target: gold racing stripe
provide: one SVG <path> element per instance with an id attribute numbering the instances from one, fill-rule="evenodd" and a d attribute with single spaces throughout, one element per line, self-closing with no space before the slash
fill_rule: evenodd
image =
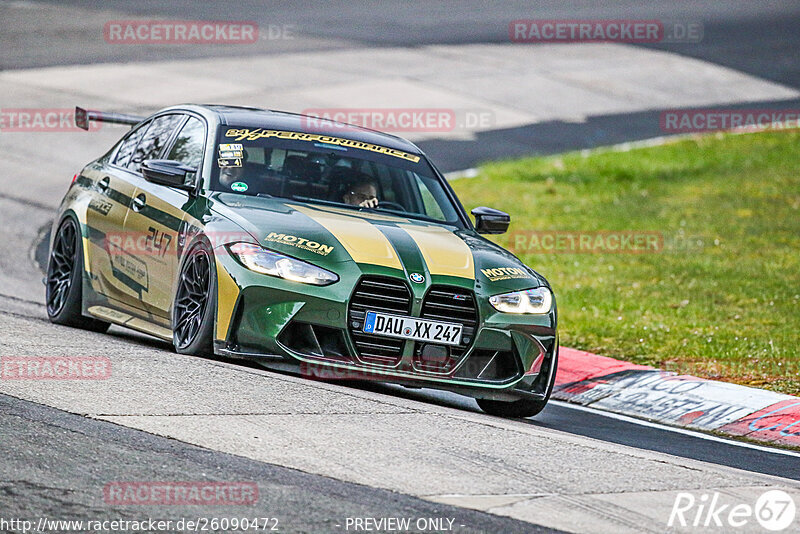
<path id="1" fill-rule="evenodd" d="M 217 307 L 217 318 L 215 339 L 226 341 L 235 306 L 239 293 L 239 287 L 217 258 L 216 263 L 218 292 Z"/>
<path id="2" fill-rule="evenodd" d="M 293 208 L 309 217 L 327 230 L 339 241 L 355 262 L 399 269 L 403 269 L 401 262 L 393 246 L 386 236 L 375 226 L 363 219 L 333 213 L 297 205 L 288 204 Z"/>
<path id="3" fill-rule="evenodd" d="M 443 275 L 474 279 L 475 275 L 472 251 L 466 243 L 451 231 L 435 225 L 423 225 L 400 224 L 399 227 L 409 234 L 416 244 L 423 256 L 429 271 L 433 275 Z"/>

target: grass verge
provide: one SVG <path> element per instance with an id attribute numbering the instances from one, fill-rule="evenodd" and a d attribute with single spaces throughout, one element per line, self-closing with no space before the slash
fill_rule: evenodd
<path id="1" fill-rule="evenodd" d="M 800 395 L 800 195 L 800 132 L 791 130 L 745 134 L 718 134 L 627 151 L 599 151 L 490 163 L 480 167 L 478 177 L 453 181 L 453 186 L 467 209 L 484 204 L 513 214 L 510 233 L 493 238 L 550 280 L 558 300 L 562 345 L 679 372 Z M 638 252 L 620 251 L 619 246 L 635 244 L 638 238 Z"/>

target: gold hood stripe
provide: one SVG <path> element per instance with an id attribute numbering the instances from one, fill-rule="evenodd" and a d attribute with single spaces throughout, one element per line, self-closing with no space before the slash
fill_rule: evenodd
<path id="1" fill-rule="evenodd" d="M 399 225 L 399 227 L 409 234 L 416 244 L 423 256 L 429 271 L 433 275 L 443 275 L 474 279 L 475 275 L 472 251 L 466 243 L 451 231 L 438 226 L 421 226 L 406 224 Z"/>
<path id="2" fill-rule="evenodd" d="M 336 238 L 350 255 L 355 262 L 383 266 L 402 270 L 403 266 L 393 246 L 386 236 L 375 226 L 363 219 L 318 210 L 298 205 L 289 205 L 293 208 L 309 217 L 322 226 Z"/>

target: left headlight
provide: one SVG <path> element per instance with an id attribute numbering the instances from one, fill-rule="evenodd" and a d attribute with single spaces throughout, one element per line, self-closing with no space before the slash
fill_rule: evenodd
<path id="1" fill-rule="evenodd" d="M 340 279 L 336 274 L 308 263 L 264 248 L 258 245 L 242 242 L 227 245 L 228 250 L 246 267 L 252 271 L 282 278 L 288 280 L 321 286 L 328 285 L 336 282 Z"/>
<path id="2" fill-rule="evenodd" d="M 504 313 L 523 314 L 546 314 L 551 310 L 552 304 L 552 293 L 547 287 L 539 287 L 537 288 L 507 293 L 490 297 L 489 300 L 490 304 L 497 310 Z"/>

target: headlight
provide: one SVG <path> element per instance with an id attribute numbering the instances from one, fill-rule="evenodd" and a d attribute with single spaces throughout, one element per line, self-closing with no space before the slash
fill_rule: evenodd
<path id="1" fill-rule="evenodd" d="M 293 281 L 322 286 L 332 284 L 340 279 L 336 274 L 320 268 L 306 262 L 274 252 L 257 245 L 248 243 L 236 243 L 226 246 L 230 251 L 244 266 L 253 271 Z"/>
<path id="2" fill-rule="evenodd" d="M 489 300 L 490 304 L 497 310 L 504 313 L 525 314 L 546 314 L 551 310 L 552 302 L 552 295 L 549 289 L 545 287 L 539 287 L 537 288 L 492 296 Z"/>

